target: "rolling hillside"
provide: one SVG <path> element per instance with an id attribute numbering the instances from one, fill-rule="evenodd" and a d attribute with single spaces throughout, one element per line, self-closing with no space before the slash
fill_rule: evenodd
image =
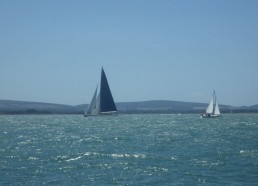
<path id="1" fill-rule="evenodd" d="M 23 113 L 47 113 L 45 114 L 52 113 L 70 113 L 73 111 L 73 107 L 68 105 L 56 104 L 47 103 L 35 102 L 20 101 L 4 100 L 0 100 L 0 113 L 5 114 L 13 114 L 18 113 L 16 114 Z"/>
<path id="2" fill-rule="evenodd" d="M 208 104 L 206 103 L 183 102 L 179 101 L 154 100 L 152 101 L 126 102 L 117 102 L 116 104 L 117 108 L 120 113 L 202 113 L 206 108 Z M 74 106 L 61 104 L 57 104 L 36 102 L 17 101 L 7 100 L 0 100 L 0 114 L 82 114 L 84 109 L 89 105 L 85 104 Z M 258 105 L 239 107 L 234 107 L 226 105 L 220 105 L 220 110 L 225 113 L 228 112 L 258 112 Z"/>

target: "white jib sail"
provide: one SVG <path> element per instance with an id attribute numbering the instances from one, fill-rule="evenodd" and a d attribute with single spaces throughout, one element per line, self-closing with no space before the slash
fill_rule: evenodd
<path id="1" fill-rule="evenodd" d="M 216 104 L 214 114 L 216 115 L 220 115 L 220 112 L 217 101 L 216 99 Z"/>
<path id="2" fill-rule="evenodd" d="M 96 114 L 94 112 L 96 109 L 96 103 L 97 99 L 96 101 L 97 97 L 96 99 L 97 95 L 97 93 L 98 85 L 97 87 L 94 94 L 90 104 L 89 105 L 87 110 L 87 114 Z"/>

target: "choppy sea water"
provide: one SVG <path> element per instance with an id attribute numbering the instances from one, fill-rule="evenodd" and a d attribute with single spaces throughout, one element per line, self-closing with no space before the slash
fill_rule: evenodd
<path id="1" fill-rule="evenodd" d="M 80 115 L 58 115 L 0 116 L 0 185 L 134 185 L 258 185 L 258 114 L 225 114 L 219 119 L 200 119 L 198 115 L 125 115 L 84 118 Z"/>

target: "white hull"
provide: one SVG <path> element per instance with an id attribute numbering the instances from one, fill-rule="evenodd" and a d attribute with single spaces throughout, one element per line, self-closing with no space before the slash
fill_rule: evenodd
<path id="1" fill-rule="evenodd" d="M 221 115 L 209 114 L 203 114 L 202 113 L 201 118 L 216 118 L 221 117 Z"/>

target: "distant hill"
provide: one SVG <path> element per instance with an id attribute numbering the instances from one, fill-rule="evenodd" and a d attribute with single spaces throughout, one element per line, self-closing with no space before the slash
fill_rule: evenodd
<path id="1" fill-rule="evenodd" d="M 179 101 L 159 100 L 152 100 L 154 101 L 150 101 L 130 102 L 123 102 L 117 103 L 117 106 L 119 110 L 146 110 L 144 111 L 159 110 L 178 111 L 200 110 L 207 109 L 205 108 L 209 105 L 205 103 L 184 102 Z M 221 107 L 225 107 L 225 106 L 221 106 Z M 228 106 L 226 106 L 226 107 L 230 107 Z"/>
<path id="2" fill-rule="evenodd" d="M 36 102 L 19 101 L 5 100 L 0 100 L 0 113 L 5 114 L 20 114 L 24 113 L 29 114 L 44 113 L 48 114 L 53 113 L 69 113 L 73 112 L 74 108 L 72 106 L 59 104 L 46 103 Z"/>
<path id="3" fill-rule="evenodd" d="M 245 106 L 237 107 L 232 111 L 235 112 L 258 112 L 258 104 L 250 106 Z"/>
<path id="4" fill-rule="evenodd" d="M 119 112 L 126 113 L 200 113 L 204 111 L 208 105 L 207 103 L 203 103 L 185 102 L 178 101 L 160 100 L 151 100 L 153 101 L 149 101 L 129 102 L 117 102 L 116 105 Z M 82 110 L 83 108 L 87 108 L 86 105 L 79 105 L 77 106 L 76 106 L 78 110 Z M 233 107 L 225 105 L 220 105 L 221 110 L 222 109 L 228 109 Z"/>
<path id="5" fill-rule="evenodd" d="M 253 105 L 248 108 L 254 109 L 258 109 L 258 104 L 254 105 Z"/>
<path id="6" fill-rule="evenodd" d="M 179 101 L 159 100 L 154 100 L 152 101 L 126 102 L 117 102 L 116 104 L 117 108 L 120 113 L 200 113 L 204 112 L 208 104 L 206 103 L 183 102 Z M 0 114 L 83 114 L 83 110 L 89 105 L 85 104 L 74 106 L 59 104 L 46 103 L 36 102 L 16 101 L 8 100 L 0 100 Z M 233 112 L 237 113 L 240 112 L 258 112 L 258 104 L 253 106 L 245 107 L 234 107 L 226 105 L 219 105 L 222 113 Z"/>

